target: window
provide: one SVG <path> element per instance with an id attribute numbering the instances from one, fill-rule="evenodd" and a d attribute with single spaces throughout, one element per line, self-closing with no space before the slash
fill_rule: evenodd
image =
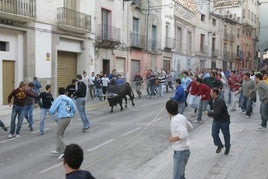
<path id="1" fill-rule="evenodd" d="M 170 61 L 168 60 L 163 60 L 163 70 L 167 72 L 170 71 Z"/>
<path id="2" fill-rule="evenodd" d="M 205 15 L 203 14 L 201 14 L 201 21 L 204 22 L 205 22 Z"/>
<path id="3" fill-rule="evenodd" d="M 9 51 L 9 43 L 8 42 L 0 41 L 0 51 Z"/>
<path id="4" fill-rule="evenodd" d="M 187 33 L 187 46 L 190 53 L 192 50 L 192 34 L 189 30 Z"/>
<path id="5" fill-rule="evenodd" d="M 212 21 L 212 25 L 216 26 L 216 19 L 213 18 Z"/>
<path id="6" fill-rule="evenodd" d="M 236 50 L 236 55 L 237 57 L 240 56 L 240 47 L 241 46 L 237 45 Z"/>
<path id="7" fill-rule="evenodd" d="M 165 30 L 165 45 L 166 47 L 170 47 L 169 44 L 170 46 L 169 39 L 169 23 L 166 23 Z"/>
<path id="8" fill-rule="evenodd" d="M 64 7 L 68 8 L 69 9 L 78 10 L 77 7 L 77 5 L 80 3 L 78 2 L 79 0 L 74 1 L 72 0 L 64 0 Z"/>
<path id="9" fill-rule="evenodd" d="M 237 32 L 237 38 L 241 37 L 240 36 L 240 29 L 238 27 Z"/>
<path id="10" fill-rule="evenodd" d="M 157 26 L 156 25 L 152 25 L 152 44 L 151 45 L 153 46 L 151 46 L 153 50 L 156 50 L 157 46 Z"/>
<path id="11" fill-rule="evenodd" d="M 182 31 L 181 28 L 178 27 L 177 29 L 176 38 L 176 49 L 181 50 L 181 45 L 182 33 L 181 35 Z"/>
<path id="12" fill-rule="evenodd" d="M 112 38 L 111 35 L 111 27 L 110 20 L 111 12 L 105 9 L 102 9 L 102 38 L 104 39 L 108 39 L 108 40 Z"/>
<path id="13" fill-rule="evenodd" d="M 215 52 L 216 40 L 216 38 L 214 36 L 212 39 L 212 52 Z"/>
<path id="14" fill-rule="evenodd" d="M 139 19 L 135 17 L 133 17 L 133 25 L 132 29 L 133 31 L 133 35 L 132 40 L 133 38 L 133 44 L 137 46 L 140 44 L 139 28 Z"/>
<path id="15" fill-rule="evenodd" d="M 200 52 L 204 52 L 205 48 L 204 50 L 204 44 L 205 36 L 206 35 L 202 34 L 200 36 Z"/>

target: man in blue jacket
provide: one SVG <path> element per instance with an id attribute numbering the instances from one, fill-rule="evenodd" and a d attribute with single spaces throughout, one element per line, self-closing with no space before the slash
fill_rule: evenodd
<path id="1" fill-rule="evenodd" d="M 64 142 L 63 141 L 63 136 L 64 132 L 69 124 L 76 111 L 75 108 L 75 106 L 72 100 L 72 99 L 65 95 L 65 88 L 61 87 L 58 90 L 59 95 L 52 104 L 52 105 L 50 109 L 50 114 L 55 115 L 56 120 L 57 124 L 57 133 L 56 131 L 57 141 L 56 150 L 51 152 L 54 154 L 62 154 L 64 151 L 66 146 Z"/>
<path id="2" fill-rule="evenodd" d="M 176 89 L 175 94 L 173 98 L 171 98 L 171 99 L 176 101 L 178 104 L 178 112 L 179 114 L 183 114 L 185 107 L 185 97 L 186 97 L 184 89 L 181 84 L 181 79 L 177 78 L 179 79 L 176 79 L 176 85 L 175 83 Z"/>

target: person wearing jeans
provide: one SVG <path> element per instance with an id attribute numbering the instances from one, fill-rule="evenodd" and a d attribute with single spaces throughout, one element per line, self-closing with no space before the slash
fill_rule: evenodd
<path id="1" fill-rule="evenodd" d="M 246 118 L 249 118 L 252 112 L 252 105 L 255 92 L 256 86 L 256 85 L 255 81 L 250 79 L 250 74 L 248 73 L 244 73 L 243 75 L 243 79 L 242 86 L 239 90 L 239 92 L 242 92 L 241 101 L 240 105 L 242 109 L 242 110 L 246 110 Z"/>
<path id="2" fill-rule="evenodd" d="M 206 113 L 208 116 L 213 118 L 212 131 L 212 135 L 215 146 L 217 146 L 216 153 L 220 153 L 222 148 L 224 147 L 219 136 L 219 134 L 220 130 L 221 130 L 224 137 L 225 145 L 225 155 L 229 154 L 230 148 L 231 147 L 230 140 L 230 132 L 229 128 L 230 122 L 230 115 L 229 115 L 225 101 L 220 97 L 219 96 L 220 91 L 216 88 L 212 89 L 211 90 L 211 94 L 210 94 L 214 102 L 213 103 L 213 111 L 205 111 L 205 115 Z"/>
<path id="3" fill-rule="evenodd" d="M 181 85 L 181 79 L 177 78 L 179 79 L 176 79 L 176 84 L 175 82 L 176 89 L 174 97 L 172 98 L 170 98 L 178 103 L 178 112 L 179 114 L 183 114 L 185 107 L 185 92 L 182 86 Z"/>
<path id="4" fill-rule="evenodd" d="M 13 137 L 15 132 L 15 127 L 16 129 L 16 137 L 20 137 L 20 131 L 22 124 L 24 116 L 24 106 L 13 105 L 11 117 L 10 129 L 10 133 L 8 137 L 9 138 Z M 16 119 L 17 115 L 18 117 L 17 129 L 15 123 Z"/>
<path id="5" fill-rule="evenodd" d="M 173 159 L 173 179 L 184 179 L 185 177 L 185 171 L 186 165 L 190 156 L 190 153 L 188 139 L 189 133 L 193 126 L 192 125 L 187 119 L 186 117 L 181 114 L 178 113 L 178 104 L 177 102 L 173 100 L 169 100 L 166 104 L 166 109 L 170 119 L 171 136 L 167 139 L 172 145 L 172 149 L 174 150 Z"/>
<path id="6" fill-rule="evenodd" d="M 51 85 L 46 85 L 46 91 L 41 93 L 39 96 L 39 97 L 42 101 L 42 105 L 40 117 L 40 121 L 39 125 L 40 135 L 43 135 L 44 133 L 44 124 L 47 112 L 48 114 L 49 112 L 49 110 L 52 104 L 53 100 L 54 100 L 51 91 L 52 93 Z"/>
<path id="7" fill-rule="evenodd" d="M 76 89 L 75 93 L 74 93 L 76 104 L 77 109 L 80 115 L 81 120 L 83 124 L 83 128 L 82 131 L 84 132 L 90 128 L 90 123 L 88 118 L 85 112 L 86 98 L 87 88 L 86 84 L 82 81 L 82 76 L 83 75 L 79 74 L 77 76 Z M 96 80 L 95 81 L 96 83 Z"/>
<path id="8" fill-rule="evenodd" d="M 16 132 L 16 137 L 20 137 L 20 131 L 22 124 L 24 116 L 24 109 L 25 101 L 27 96 L 26 91 L 26 84 L 23 80 L 21 83 L 20 81 L 19 87 L 11 92 L 8 97 L 8 102 L 10 107 L 13 105 L 12 110 L 10 127 L 10 132 L 8 136 L 8 138 L 10 138 L 14 137 L 15 130 L 16 126 L 15 124 L 16 118 L 18 115 L 18 120 Z M 13 99 L 13 103 L 11 101 L 12 97 Z"/>
<path id="9" fill-rule="evenodd" d="M 257 88 L 259 96 L 260 102 L 261 102 L 260 106 L 261 124 L 259 127 L 259 129 L 267 128 L 268 114 L 268 84 L 263 81 L 263 75 L 259 73 L 255 75 L 255 79 L 254 79 L 257 84 Z"/>
<path id="10" fill-rule="evenodd" d="M 34 100 L 35 98 L 28 95 L 27 96 L 25 102 L 25 107 L 24 116 L 28 122 L 29 125 L 28 126 L 30 129 L 30 131 L 33 131 L 33 114 L 34 104 Z M 33 90 L 34 85 L 31 81 L 28 85 L 27 89 L 26 90 L 27 93 L 33 95 L 31 96 L 35 96 L 35 94 Z"/>
<path id="11" fill-rule="evenodd" d="M 202 121 L 202 113 L 207 110 L 207 107 L 209 103 L 210 97 L 210 89 L 207 85 L 203 84 L 203 82 L 201 78 L 197 78 L 196 82 L 199 87 L 198 97 L 199 95 L 201 98 L 200 102 L 199 103 L 198 110 L 198 114 L 197 118 L 194 122 L 198 123 L 198 122 Z"/>

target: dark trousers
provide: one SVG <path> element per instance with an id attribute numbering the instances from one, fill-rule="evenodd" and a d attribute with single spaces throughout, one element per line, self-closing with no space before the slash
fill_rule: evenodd
<path id="1" fill-rule="evenodd" d="M 225 143 L 225 148 L 228 149 L 229 149 L 231 145 L 230 142 L 230 129 L 229 131 L 230 120 L 229 120 L 225 122 L 220 122 L 213 120 L 212 129 L 212 135 L 214 142 L 215 145 L 219 147 L 223 147 L 223 145 L 219 136 L 220 129 L 223 134 Z"/>

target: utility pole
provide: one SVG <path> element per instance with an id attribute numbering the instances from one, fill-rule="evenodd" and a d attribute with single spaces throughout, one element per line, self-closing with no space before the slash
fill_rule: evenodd
<path id="1" fill-rule="evenodd" d="M 148 51 L 149 47 L 149 17 L 150 11 L 149 13 L 150 9 L 150 2 L 151 1 L 147 0 L 146 5 L 146 15 L 145 19 L 146 27 L 145 25 L 146 29 L 146 51 Z"/>

